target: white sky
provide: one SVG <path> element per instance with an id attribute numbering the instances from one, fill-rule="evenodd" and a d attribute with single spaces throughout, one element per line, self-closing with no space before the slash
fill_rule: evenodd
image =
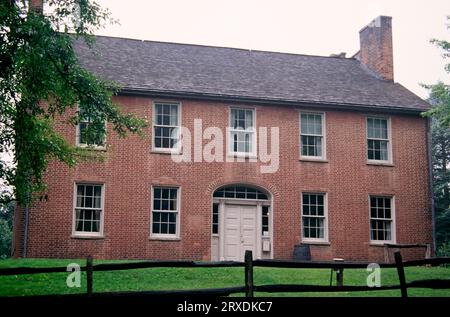
<path id="1" fill-rule="evenodd" d="M 359 30 L 379 15 L 388 15 L 393 17 L 394 63 L 395 80 L 408 88 L 423 98 L 427 98 L 427 91 L 419 86 L 419 83 L 434 83 L 440 80 L 450 84 L 450 76 L 444 70 L 445 61 L 441 58 L 441 51 L 428 42 L 433 38 L 450 40 L 450 32 L 447 28 L 446 16 L 450 14 L 450 0 L 430 0 L 426 1 L 412 0 L 341 0 L 337 1 L 315 0 L 221 0 L 96 0 L 101 6 L 109 8 L 114 18 L 119 20 L 120 25 L 110 26 L 96 33 L 104 35 L 170 42 L 187 43 L 252 49 L 327 56 L 332 53 L 347 52 L 347 56 L 352 56 L 359 48 Z"/>

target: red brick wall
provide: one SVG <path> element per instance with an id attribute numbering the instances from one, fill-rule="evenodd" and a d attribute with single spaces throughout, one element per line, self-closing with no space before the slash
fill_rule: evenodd
<path id="1" fill-rule="evenodd" d="M 327 163 L 299 162 L 299 110 L 291 107 L 273 106 L 256 106 L 257 126 L 280 126 L 280 165 L 277 174 L 260 174 L 259 163 L 174 163 L 169 155 L 151 153 L 151 127 L 146 131 L 144 139 L 134 135 L 122 140 L 110 129 L 106 140 L 109 146 L 104 162 L 90 162 L 82 163 L 71 169 L 58 162 L 51 163 L 46 174 L 48 186 L 48 201 L 38 202 L 31 208 L 28 250 L 28 257 L 45 257 L 78 258 L 92 255 L 97 258 L 116 258 L 182 259 L 209 260 L 211 255 L 211 193 L 220 185 L 230 183 L 244 183 L 255 184 L 265 188 L 273 194 L 274 237 L 273 246 L 275 258 L 292 258 L 294 245 L 301 243 L 300 201 L 301 191 L 323 191 L 328 193 L 329 245 L 311 247 L 312 257 L 316 260 L 331 260 L 334 256 L 350 260 L 383 261 L 383 247 L 369 245 L 369 217 L 368 194 L 395 195 L 397 243 L 432 243 L 431 216 L 429 201 L 426 141 L 426 120 L 417 116 L 391 115 L 393 156 L 394 167 L 366 165 L 366 137 L 365 122 L 367 113 L 326 110 Z M 96 240 L 72 239 L 73 190 L 75 181 L 105 182 L 104 238 Z M 181 186 L 181 232 L 179 241 L 149 241 L 151 184 L 160 184 Z M 228 123 L 229 104 L 198 101 L 182 101 L 182 125 L 192 129 L 195 117 L 203 119 L 203 127 L 216 126 L 224 130 Z M 115 99 L 127 110 L 151 120 L 152 100 L 148 98 L 120 96 Z M 75 128 L 60 123 L 58 127 L 71 143 L 75 141 Z M 20 233 L 21 227 L 16 226 L 16 254 L 20 255 L 21 244 Z"/>

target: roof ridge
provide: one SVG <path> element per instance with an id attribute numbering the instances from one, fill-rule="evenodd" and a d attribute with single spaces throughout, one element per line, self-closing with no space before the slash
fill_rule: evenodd
<path id="1" fill-rule="evenodd" d="M 264 50 L 254 49 L 250 49 L 235 47 L 219 46 L 203 44 L 184 43 L 167 41 L 161 41 L 142 39 L 122 37 L 118 36 L 98 35 L 94 35 L 95 37 L 99 37 L 116 39 L 133 41 L 150 43 L 154 43 L 176 45 L 189 46 L 210 48 L 215 49 L 220 49 L 235 50 L 249 52 L 267 53 L 272 54 L 279 54 L 286 55 L 301 56 L 317 58 L 335 59 L 344 60 L 358 60 L 354 57 L 349 57 L 329 56 L 309 54 L 298 53 L 286 52 L 281 52 Z"/>

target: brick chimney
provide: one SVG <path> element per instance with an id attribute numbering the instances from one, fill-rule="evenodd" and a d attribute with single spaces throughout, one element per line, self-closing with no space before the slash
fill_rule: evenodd
<path id="1" fill-rule="evenodd" d="M 383 79 L 393 81 L 394 77 L 393 68 L 393 55 L 392 32 L 392 18 L 387 16 L 379 16 L 360 31 L 360 50 L 356 56 L 360 61 L 378 76 Z"/>

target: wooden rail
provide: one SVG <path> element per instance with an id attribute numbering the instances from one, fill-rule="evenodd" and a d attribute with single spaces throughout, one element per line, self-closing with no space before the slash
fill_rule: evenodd
<path id="1" fill-rule="evenodd" d="M 230 261 L 222 262 L 171 261 L 153 261 L 122 263 L 109 263 L 95 265 L 92 256 L 87 258 L 86 265 L 79 269 L 86 272 L 87 291 L 84 296 L 92 297 L 119 296 L 182 295 L 195 295 L 226 296 L 236 293 L 245 293 L 246 297 L 253 297 L 255 292 L 267 292 L 271 293 L 282 292 L 339 292 L 362 291 L 401 290 L 401 297 L 408 297 L 408 288 L 450 289 L 450 279 L 444 280 L 434 279 L 414 281 L 407 283 L 404 268 L 406 267 L 427 265 L 432 266 L 450 264 L 450 258 L 445 257 L 403 262 L 400 252 L 395 252 L 395 263 L 380 264 L 380 268 L 396 268 L 399 279 L 399 284 L 379 287 L 359 286 L 344 286 L 343 277 L 344 269 L 359 269 L 368 267 L 368 263 L 352 262 L 313 262 L 269 260 L 253 260 L 252 251 L 245 251 L 245 262 L 234 262 Z M 184 290 L 169 290 L 122 292 L 110 292 L 98 293 L 94 292 L 94 272 L 124 270 L 152 268 L 158 267 L 199 268 L 244 267 L 244 285 L 234 287 Z M 292 285 L 286 284 L 254 285 L 254 267 L 291 268 L 300 269 L 304 268 L 327 269 L 335 270 L 341 272 L 337 277 L 337 286 L 317 285 Z M 0 268 L 0 276 L 32 274 L 57 273 L 67 272 L 66 267 L 54 267 L 38 268 L 21 267 L 17 268 Z M 83 296 L 83 294 L 71 294 L 59 296 Z"/>

